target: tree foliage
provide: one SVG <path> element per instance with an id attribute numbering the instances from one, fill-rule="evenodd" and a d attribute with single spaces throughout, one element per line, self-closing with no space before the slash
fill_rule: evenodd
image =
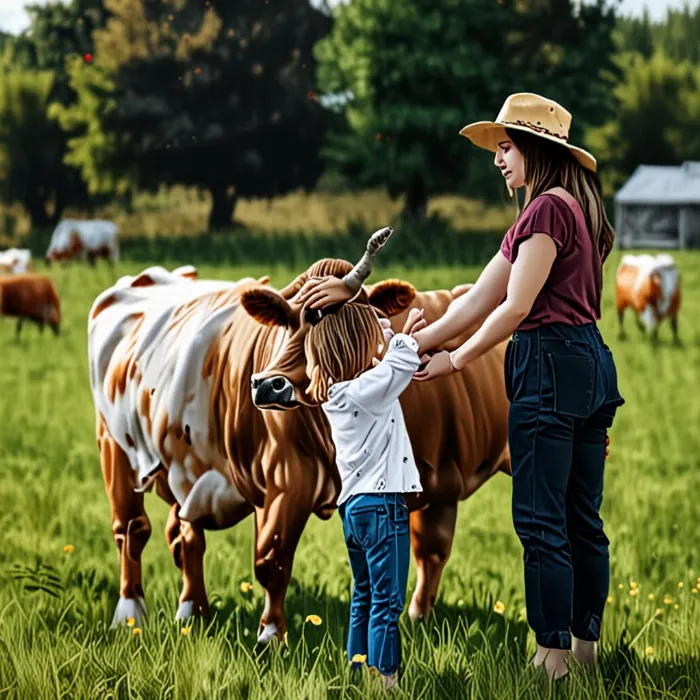
<path id="1" fill-rule="evenodd" d="M 607 191 L 611 193 L 623 183 L 639 164 L 660 165 L 674 165 L 685 160 L 700 160 L 700 133 L 697 128 L 700 123 L 700 67 L 688 61 L 676 62 L 658 49 L 649 59 L 638 53 L 627 53 L 618 58 L 624 76 L 614 91 L 616 110 L 615 117 L 601 127 L 590 132 L 587 139 L 588 145 L 599 157 Z"/>
<path id="2" fill-rule="evenodd" d="M 330 28 L 330 18 L 309 5 L 307 0 L 286 0 L 284 4 L 248 0 L 190 3 L 174 0 L 104 0 L 111 15 L 104 30 L 94 31 L 94 58 L 91 66 L 74 61 L 70 67 L 71 84 L 79 96 L 76 105 L 56 111 L 64 127 L 79 129 L 81 133 L 70 141 L 70 162 L 78 164 L 93 191 L 106 191 L 136 183 L 140 188 L 154 189 L 163 183 L 202 186 L 213 194 L 210 228 L 229 227 L 237 196 L 274 196 L 298 187 L 313 187 L 322 169 L 319 153 L 326 118 L 325 111 L 312 99 L 315 62 L 311 48 Z"/>
<path id="3" fill-rule="evenodd" d="M 406 213 L 421 217 L 429 194 L 466 190 L 478 196 L 497 186 L 491 157 L 486 158 L 458 136 L 459 129 L 468 121 L 494 118 L 509 93 L 523 91 L 538 92 L 562 103 L 575 115 L 571 139 L 581 140 L 585 127 L 603 123 L 616 67 L 612 64 L 614 11 L 602 1 L 581 6 L 568 0 L 352 0 L 337 8 L 334 30 L 317 47 L 320 86 L 328 93 L 348 93 L 353 97 L 343 106 L 349 129 L 331 136 L 326 152 L 327 159 L 361 186 L 387 185 L 392 195 L 406 194 Z"/>

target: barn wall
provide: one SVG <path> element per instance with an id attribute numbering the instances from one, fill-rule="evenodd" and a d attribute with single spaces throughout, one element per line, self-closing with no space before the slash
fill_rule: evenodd
<path id="1" fill-rule="evenodd" d="M 679 207 L 674 205 L 652 205 L 618 204 L 619 213 L 616 218 L 623 224 L 617 230 L 620 247 L 625 248 L 663 248 L 670 249 L 679 247 L 681 215 Z"/>
<path id="2" fill-rule="evenodd" d="M 683 243 L 683 247 L 692 248 L 700 248 L 700 206 L 687 206 L 682 208 L 680 219 L 680 226 L 681 240 Z"/>

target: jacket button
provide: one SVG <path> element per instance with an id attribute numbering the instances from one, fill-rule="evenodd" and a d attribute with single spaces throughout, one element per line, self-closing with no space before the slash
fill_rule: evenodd
<path id="1" fill-rule="evenodd" d="M 407 461 L 407 457 L 404 457 L 403 460 L 404 463 L 408 462 Z"/>
<path id="2" fill-rule="evenodd" d="M 353 414 L 354 417 L 357 417 L 358 415 L 358 411 L 354 411 Z"/>

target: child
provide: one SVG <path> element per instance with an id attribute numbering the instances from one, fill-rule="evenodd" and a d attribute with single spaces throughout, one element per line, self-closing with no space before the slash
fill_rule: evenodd
<path id="1" fill-rule="evenodd" d="M 310 328 L 305 340 L 311 396 L 320 402 L 330 423 L 342 485 L 338 505 L 354 581 L 347 648 L 349 660 L 365 657 L 369 666 L 377 669 L 383 682 L 390 688 L 397 684 L 401 650 L 398 622 L 405 601 L 409 560 L 409 516 L 404 493 L 423 491 L 399 400 L 420 364 L 417 346 L 411 335 L 425 326 L 422 310 L 411 310 L 402 332 L 394 335 L 387 320 L 378 321 L 375 312 L 367 304 L 347 303 L 335 313 L 327 315 Z M 389 345 L 380 363 L 377 358 L 385 345 Z"/>

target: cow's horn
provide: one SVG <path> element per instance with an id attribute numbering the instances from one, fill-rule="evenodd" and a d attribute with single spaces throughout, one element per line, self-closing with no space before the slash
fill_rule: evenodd
<path id="1" fill-rule="evenodd" d="M 385 227 L 375 232 L 370 238 L 367 244 L 366 250 L 361 259 L 349 273 L 343 277 L 343 282 L 354 291 L 358 292 L 365 280 L 369 277 L 375 257 L 388 240 L 392 234 L 394 229 L 391 227 Z"/>

